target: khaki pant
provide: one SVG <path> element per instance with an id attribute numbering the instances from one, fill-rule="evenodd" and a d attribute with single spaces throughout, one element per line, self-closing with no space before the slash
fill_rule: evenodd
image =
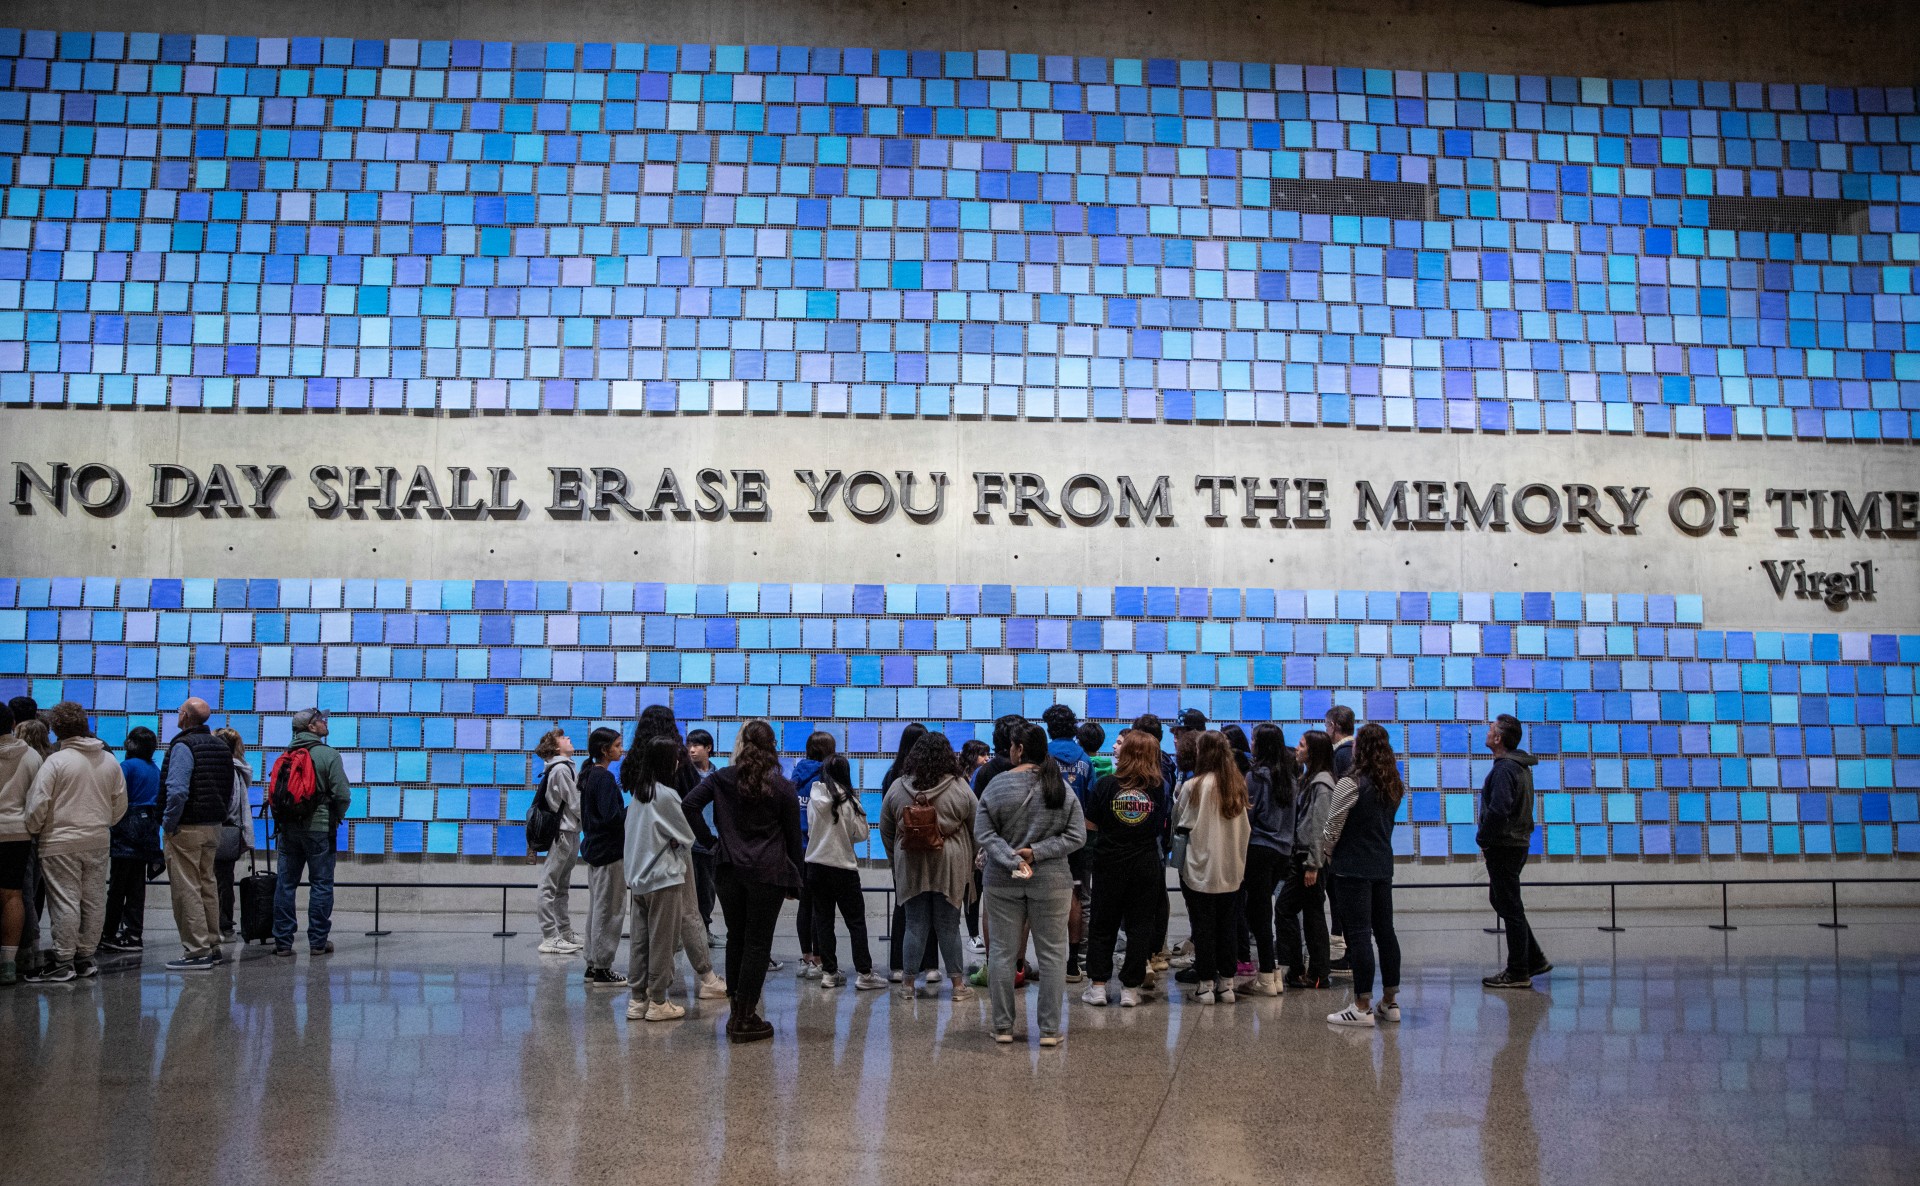
<path id="1" fill-rule="evenodd" d="M 105 909 L 108 850 L 103 848 L 92 852 L 62 852 L 41 854 L 42 890 L 47 902 L 55 958 L 60 963 L 71 963 L 75 958 L 92 959 L 101 936 Z"/>
<path id="2" fill-rule="evenodd" d="M 165 851 L 174 917 L 183 946 L 189 958 L 218 952 L 220 940 L 218 892 L 215 862 L 221 830 L 218 824 L 180 826 L 166 837 Z"/>

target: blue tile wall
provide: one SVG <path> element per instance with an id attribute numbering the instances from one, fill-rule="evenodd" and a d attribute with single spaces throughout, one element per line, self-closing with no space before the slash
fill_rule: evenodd
<path id="1" fill-rule="evenodd" d="M 1516 76 L 1240 63 L 758 45 L 559 44 L 0 30 L 0 403 L 65 406 L 789 414 L 1291 423 L 1482 432 L 1589 432 L 1910 441 L 1920 409 L 1920 182 L 1913 88 Z M 1271 206 L 1271 181 L 1305 177 L 1416 181 L 1438 186 L 1438 217 L 1428 221 L 1307 215 Z M 1762 234 L 1706 226 L 1708 197 L 1851 199 L 1867 206 L 1861 234 Z"/>
<path id="2" fill-rule="evenodd" d="M 1338 702 L 1390 729 L 1411 790 L 1396 843 L 1403 857 L 1471 861 L 1475 791 L 1487 769 L 1478 725 L 1505 711 L 1528 723 L 1528 747 L 1541 756 L 1536 851 L 1550 858 L 1658 859 L 1709 856 L 1797 859 L 1920 853 L 1920 727 L 1915 721 L 1920 634 L 1765 632 L 1709 623 L 1701 598 L 1671 595 L 955 585 L 738 584 L 708 585 L 486 581 L 1 578 L 0 695 L 76 700 L 93 710 L 100 735 L 117 745 L 135 723 L 164 731 L 179 700 L 200 695 L 246 739 L 259 770 L 289 741 L 289 711 L 315 702 L 328 710 L 355 792 L 345 843 L 353 852 L 521 857 L 535 738 L 557 721 L 578 734 L 601 722 L 628 726 L 642 706 L 663 702 L 729 749 L 742 719 L 774 719 L 790 758 L 816 727 L 836 734 L 877 819 L 877 784 L 907 722 L 929 721 L 958 742 L 987 733 L 995 716 L 1065 703 L 1110 730 L 1139 713 L 1201 708 L 1217 721 L 1279 720 L 1293 735 Z"/>

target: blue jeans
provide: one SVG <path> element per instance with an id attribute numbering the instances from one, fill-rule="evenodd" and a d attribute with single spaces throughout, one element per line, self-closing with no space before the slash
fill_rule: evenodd
<path id="1" fill-rule="evenodd" d="M 959 935 L 962 914 L 942 893 L 931 891 L 917 895 L 905 903 L 905 933 L 903 943 L 903 969 L 911 969 L 907 974 L 907 983 L 916 983 L 923 967 L 925 955 L 931 945 L 938 946 L 948 974 L 956 984 L 964 972 Z"/>
<path id="2" fill-rule="evenodd" d="M 329 940 L 334 895 L 335 835 L 331 829 L 320 831 L 287 829 L 278 833 L 278 855 L 280 863 L 274 903 L 274 939 L 276 947 L 291 947 L 297 928 L 296 892 L 304 867 L 310 884 L 308 937 L 310 947 L 319 948 Z"/>

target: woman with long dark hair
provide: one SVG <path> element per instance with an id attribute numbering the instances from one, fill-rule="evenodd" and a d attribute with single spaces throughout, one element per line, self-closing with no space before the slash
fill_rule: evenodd
<path id="1" fill-rule="evenodd" d="M 1015 730 L 1009 753 L 1013 766 L 987 783 L 975 813 L 975 840 L 986 853 L 985 902 L 989 926 L 989 981 L 993 1005 L 993 1027 L 996 1043 L 1013 1041 L 1016 943 L 1011 941 L 1029 927 L 1039 967 L 1040 993 L 1036 1006 L 1043 1047 L 1056 1047 L 1065 1040 L 1060 1028 L 1072 885 L 1067 856 L 1084 844 L 1086 832 L 1082 805 L 1068 789 L 1049 750 L 1046 729 L 1026 723 Z"/>
<path id="2" fill-rule="evenodd" d="M 1295 761 L 1280 725 L 1262 722 L 1253 729 L 1248 777 L 1248 816 L 1251 827 L 1244 883 L 1244 919 L 1251 932 L 1258 962 L 1258 974 L 1249 989 L 1257 995 L 1276 996 L 1283 992 L 1276 965 L 1274 921 L 1274 895 L 1290 856 L 1296 824 Z"/>
<path id="3" fill-rule="evenodd" d="M 977 806 L 948 738 L 941 732 L 926 732 L 916 742 L 884 797 L 879 826 L 904 912 L 903 960 L 915 974 L 903 978 L 902 999 L 913 1000 L 924 954 L 938 947 L 952 970 L 962 966 L 959 934 L 961 913 L 972 893 L 975 849 L 971 827 Z M 952 975 L 952 1000 L 964 1002 L 975 995 L 963 976 Z"/>
<path id="4" fill-rule="evenodd" d="M 1190 999 L 1200 1004 L 1233 1003 L 1236 962 L 1232 947 L 1240 905 L 1250 833 L 1247 787 L 1226 737 L 1211 729 L 1200 734 L 1194 744 L 1194 775 L 1179 788 L 1175 811 L 1175 830 L 1187 833 L 1187 849 L 1179 872 L 1192 930 L 1196 983 Z"/>
<path id="5" fill-rule="evenodd" d="M 1355 736 L 1353 765 L 1337 786 L 1324 844 L 1339 885 L 1336 901 L 1341 912 L 1353 973 L 1353 1004 L 1327 1016 L 1330 1024 L 1373 1028 L 1378 1020 L 1399 1022 L 1400 951 L 1392 920 L 1393 820 L 1405 793 L 1387 731 L 1378 723 L 1368 723 Z M 1381 986 L 1379 1009 L 1372 1006 L 1375 947 L 1378 951 Z"/>
<path id="6" fill-rule="evenodd" d="M 693 835 L 672 782 L 682 751 L 673 738 L 657 735 L 650 740 L 644 757 L 651 780 L 633 788 L 627 812 L 623 864 L 630 897 L 629 1020 L 670 1021 L 686 1016 L 685 1008 L 668 1000 L 686 907 L 684 899 L 693 897 L 691 858 Z M 710 961 L 703 966 L 696 961 L 697 995 L 706 1000 L 724 996 L 724 985 L 713 975 Z"/>
<path id="7" fill-rule="evenodd" d="M 1093 783 L 1086 806 L 1088 832 L 1099 839 L 1093 846 L 1088 958 L 1089 985 L 1081 997 L 1088 1005 L 1103 1006 L 1110 1002 L 1108 982 L 1113 976 L 1114 949 L 1119 931 L 1124 925 L 1127 935 L 1126 961 L 1120 971 L 1119 1006 L 1137 1007 L 1159 925 L 1159 910 L 1166 900 L 1161 840 L 1170 810 L 1170 794 L 1163 781 L 1158 740 L 1144 730 L 1130 729 L 1119 736 L 1113 772 Z"/>
<path id="8" fill-rule="evenodd" d="M 809 815 L 804 869 L 809 891 L 802 905 L 811 904 L 812 949 L 820 961 L 819 985 L 824 989 L 846 985 L 837 957 L 834 917 L 837 908 L 848 928 L 850 956 L 857 973 L 856 988 L 863 990 L 885 989 L 887 981 L 874 973 L 869 944 L 864 897 L 858 868 L 857 847 L 869 840 L 869 824 L 844 755 L 829 756 L 811 789 L 807 811 Z"/>
<path id="9" fill-rule="evenodd" d="M 586 936 L 584 981 L 589 988 L 625 988 L 627 980 L 610 970 L 620 939 L 629 896 L 623 866 L 627 809 L 620 785 L 609 768 L 621 760 L 624 752 L 619 731 L 603 727 L 594 729 L 588 739 L 588 759 L 577 779 L 583 835 L 580 853 L 588 866 L 589 906 Z"/>
<path id="10" fill-rule="evenodd" d="M 785 900 L 799 896 L 803 851 L 797 798 L 790 782 L 781 773 L 774 731 L 766 721 L 755 719 L 740 727 L 731 764 L 705 778 L 686 801 L 686 811 L 697 838 L 711 839 L 716 851 L 718 897 L 728 925 L 727 976 L 734 1004 L 726 1026 L 729 1039 L 737 1044 L 772 1038 L 774 1027 L 758 1014 L 775 929 Z M 710 834 L 700 814 L 709 803 L 713 805 L 715 826 Z"/>
<path id="11" fill-rule="evenodd" d="M 1325 884 L 1322 872 L 1326 857 L 1322 847 L 1335 789 L 1334 749 L 1330 735 L 1320 729 L 1303 732 L 1294 752 L 1298 766 L 1294 840 L 1288 875 L 1276 901 L 1276 959 L 1286 962 L 1284 985 L 1289 988 L 1327 988 L 1329 981 L 1330 945 L 1324 908 Z M 1302 958 L 1300 921 L 1304 920 L 1306 952 Z"/>

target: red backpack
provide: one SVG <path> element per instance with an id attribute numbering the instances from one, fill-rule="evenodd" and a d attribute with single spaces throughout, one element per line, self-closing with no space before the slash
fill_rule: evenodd
<path id="1" fill-rule="evenodd" d="M 298 824 L 310 819 L 320 804 L 320 790 L 309 748 L 303 746 L 286 750 L 275 762 L 269 775 L 267 802 L 276 820 L 282 824 Z"/>

